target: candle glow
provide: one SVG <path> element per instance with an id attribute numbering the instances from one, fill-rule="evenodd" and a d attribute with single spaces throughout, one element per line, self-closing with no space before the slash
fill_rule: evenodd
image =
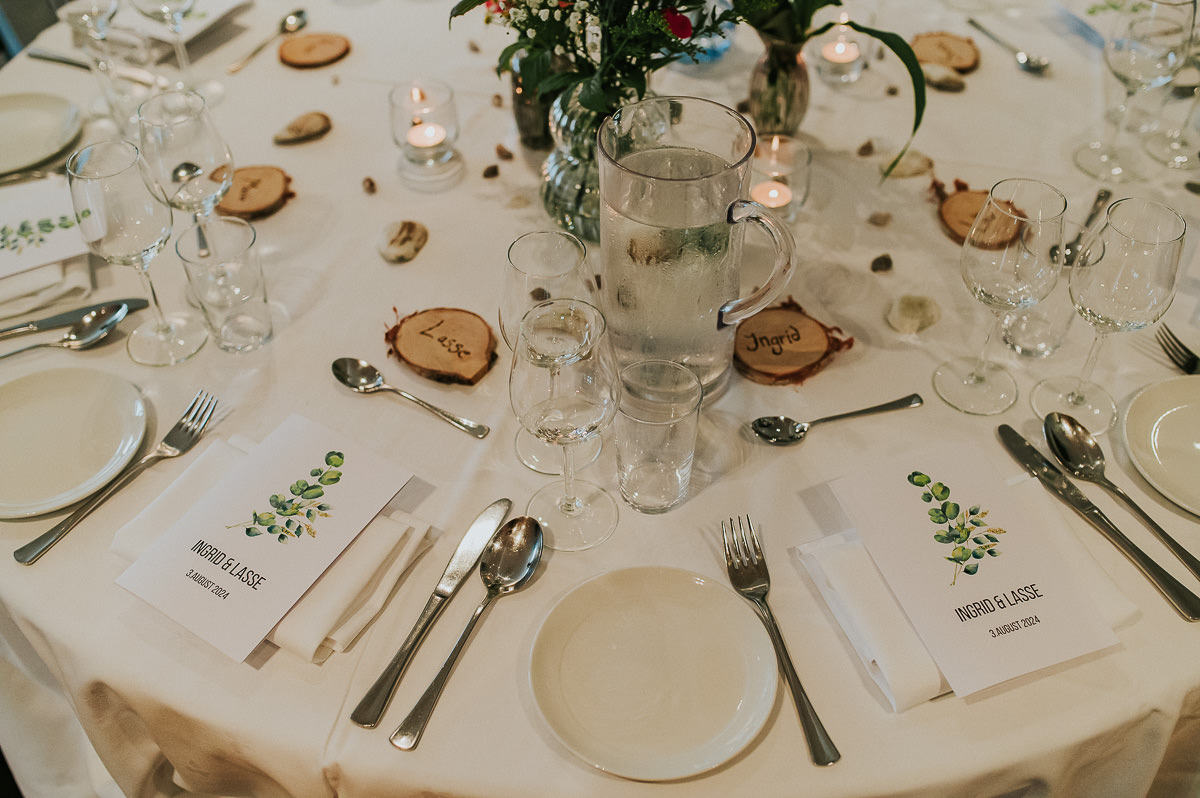
<path id="1" fill-rule="evenodd" d="M 406 138 L 407 142 L 414 147 L 425 149 L 435 147 L 445 142 L 447 134 L 446 128 L 436 123 L 416 124 L 409 128 Z"/>
<path id="2" fill-rule="evenodd" d="M 786 206 L 792 201 L 793 195 L 791 189 L 786 185 L 777 181 L 766 181 L 753 187 L 750 193 L 751 199 L 768 208 L 782 208 Z"/>

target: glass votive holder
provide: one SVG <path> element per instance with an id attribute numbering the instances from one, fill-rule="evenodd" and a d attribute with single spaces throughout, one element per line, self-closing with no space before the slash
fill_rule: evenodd
<path id="1" fill-rule="evenodd" d="M 871 50 L 867 37 L 845 24 L 836 24 L 813 45 L 815 66 L 818 76 L 825 82 L 834 86 L 852 83 L 858 80 L 861 76 Z"/>
<path id="2" fill-rule="evenodd" d="M 443 177 L 450 173 L 461 169 L 461 163 L 454 146 L 459 134 L 459 125 L 454 93 L 450 86 L 436 79 L 419 78 L 395 86 L 389 93 L 390 120 L 393 139 L 402 152 L 401 172 L 414 177 Z"/>
<path id="3" fill-rule="evenodd" d="M 768 208 L 784 221 L 790 222 L 795 219 L 797 209 L 805 203 L 809 192 L 812 151 L 802 142 L 787 135 L 772 135 L 760 139 L 757 143 L 753 159 L 750 198 Z"/>

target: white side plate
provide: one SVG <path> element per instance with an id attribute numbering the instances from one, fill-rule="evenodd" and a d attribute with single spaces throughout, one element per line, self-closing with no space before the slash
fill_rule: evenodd
<path id="1" fill-rule="evenodd" d="M 758 734 L 771 711 L 778 681 L 775 655 L 767 634 L 748 603 L 731 590 L 702 575 L 671 568 L 647 567 L 614 571 L 595 577 L 571 591 L 549 612 L 534 642 L 531 658 L 530 684 L 539 712 L 559 740 L 580 759 L 604 771 L 630 779 L 648 781 L 673 780 L 705 772 L 732 758 Z"/>
<path id="2" fill-rule="evenodd" d="M 1200 375 L 1179 377 L 1146 387 L 1130 403 L 1124 423 L 1126 445 L 1135 466 L 1147 481 L 1166 498 L 1190 512 L 1200 515 Z"/>
<path id="3" fill-rule="evenodd" d="M 35 373 L 0 386 L 0 501 L 0 518 L 18 518 L 38 515 L 60 509 L 89 496 L 104 486 L 135 457 L 146 429 L 146 409 L 137 387 L 113 375 L 88 369 L 57 369 Z"/>
<path id="4" fill-rule="evenodd" d="M 47 94 L 25 93 L 0 95 L 0 143 L 0 174 L 33 167 L 59 153 L 71 144 L 80 133 L 82 124 L 79 108 L 64 98 Z"/>

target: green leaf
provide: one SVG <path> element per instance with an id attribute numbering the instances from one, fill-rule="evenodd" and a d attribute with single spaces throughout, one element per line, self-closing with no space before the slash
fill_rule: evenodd
<path id="1" fill-rule="evenodd" d="M 247 536 L 257 536 L 263 534 L 262 531 L 254 527 L 248 527 L 244 530 Z"/>
<path id="2" fill-rule="evenodd" d="M 451 9 L 450 16 L 450 24 L 457 17 L 465 14 L 471 11 L 478 6 L 483 5 L 486 0 L 461 0 Z"/>
<path id="3" fill-rule="evenodd" d="M 335 484 L 341 479 L 342 475 L 341 471 L 331 469 L 320 476 L 317 482 L 323 485 L 328 485 Z"/>
<path id="4" fill-rule="evenodd" d="M 932 502 L 933 498 L 932 494 L 928 492 L 924 492 L 921 496 L 922 501 L 927 503 Z"/>
<path id="5" fill-rule="evenodd" d="M 279 494 L 275 494 L 269 497 L 269 504 L 274 508 L 278 509 L 283 503 L 283 499 Z"/>
<path id="6" fill-rule="evenodd" d="M 974 559 L 983 559 L 986 550 L 980 549 L 975 549 L 971 551 L 971 557 Z"/>
<path id="7" fill-rule="evenodd" d="M 948 544 L 954 542 L 952 538 L 940 532 L 934 534 L 934 539 L 938 542 L 944 544 Z"/>
<path id="8" fill-rule="evenodd" d="M 937 500 L 944 501 L 949 498 L 950 492 L 949 488 L 941 482 L 937 482 L 930 486 L 930 491 Z"/>
<path id="9" fill-rule="evenodd" d="M 973 575 L 977 573 L 979 567 L 979 563 L 970 563 L 963 568 L 964 572 L 969 575 Z"/>
<path id="10" fill-rule="evenodd" d="M 282 527 L 276 524 L 272 524 L 274 525 L 269 526 L 266 531 L 271 534 L 279 534 L 284 531 Z"/>
<path id="11" fill-rule="evenodd" d="M 952 551 L 950 556 L 957 562 L 961 563 L 971 559 L 971 550 L 961 546 L 956 546 Z"/>
<path id="12" fill-rule="evenodd" d="M 993 548 L 986 551 L 987 555 L 992 557 L 996 557 L 1000 556 L 1002 552 L 998 549 Z"/>
<path id="13" fill-rule="evenodd" d="M 298 480 L 289 487 L 289 491 L 296 496 L 301 496 L 309 487 L 309 483 L 304 480 Z"/>
<path id="14" fill-rule="evenodd" d="M 301 494 L 301 498 L 308 500 L 319 498 L 325 494 L 323 488 L 317 486 L 313 486 L 306 490 Z"/>
<path id="15" fill-rule="evenodd" d="M 994 535 L 990 533 L 985 533 L 984 537 L 985 537 L 990 541 L 994 543 L 998 543 L 998 538 Z"/>
<path id="16" fill-rule="evenodd" d="M 903 148 L 884 171 L 883 179 L 887 179 L 909 149 L 921 124 L 926 104 L 925 76 L 922 68 L 911 47 L 905 39 L 897 34 L 868 27 L 849 20 L 847 25 L 880 41 L 899 57 L 909 73 L 914 93 L 914 119 L 910 136 Z"/>
<path id="17" fill-rule="evenodd" d="M 284 543 L 288 542 L 288 536 L 285 534 L 280 534 L 277 538 L 278 542 Z"/>
<path id="18" fill-rule="evenodd" d="M 936 524 L 942 524 L 947 523 L 948 519 L 940 508 L 933 508 L 928 511 L 928 514 L 932 522 Z"/>
<path id="19" fill-rule="evenodd" d="M 941 508 L 946 517 L 952 519 L 957 518 L 960 512 L 960 507 L 957 503 L 951 502 L 943 502 Z"/>
<path id="20" fill-rule="evenodd" d="M 970 521 L 971 524 L 976 527 L 986 527 L 987 523 L 977 518 L 971 518 Z"/>
<path id="21" fill-rule="evenodd" d="M 275 523 L 275 514 L 270 512 L 264 513 L 260 513 L 254 512 L 254 524 L 266 526 Z"/>
<path id="22" fill-rule="evenodd" d="M 342 452 L 331 451 L 326 454 L 325 459 L 326 465 L 333 467 L 341 467 L 344 463 L 344 456 Z"/>
<path id="23" fill-rule="evenodd" d="M 923 487 L 930 484 L 931 480 L 928 476 L 918 471 L 913 471 L 907 478 L 910 483 L 919 487 Z"/>
<path id="24" fill-rule="evenodd" d="M 974 544 L 981 545 L 986 543 L 984 536 L 976 536 L 971 539 Z"/>

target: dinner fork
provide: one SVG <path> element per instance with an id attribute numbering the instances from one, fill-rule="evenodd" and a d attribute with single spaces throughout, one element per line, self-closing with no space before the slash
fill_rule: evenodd
<path id="1" fill-rule="evenodd" d="M 1195 374 L 1200 373 L 1200 357 L 1183 343 L 1164 323 L 1156 330 L 1155 337 L 1159 344 L 1172 362 L 1183 371 L 1189 374 Z"/>
<path id="2" fill-rule="evenodd" d="M 770 584 L 769 575 L 758 537 L 748 516 L 744 527 L 740 516 L 735 527 L 734 520 L 730 517 L 728 531 L 724 520 L 721 525 L 727 569 L 731 584 L 738 593 L 752 602 L 767 630 L 776 652 L 779 666 L 791 691 L 813 760 L 817 765 L 831 765 L 840 759 L 840 754 L 821 722 L 798 677 L 775 618 L 766 600 Z"/>
<path id="3" fill-rule="evenodd" d="M 125 469 L 110 483 L 47 532 L 14 551 L 14 558 L 22 564 L 29 565 L 35 562 L 97 507 L 151 465 L 160 460 L 176 457 L 190 450 L 201 436 L 210 419 L 217 404 L 217 399 L 201 389 L 197 394 L 180 419 L 168 432 L 155 449 Z"/>

